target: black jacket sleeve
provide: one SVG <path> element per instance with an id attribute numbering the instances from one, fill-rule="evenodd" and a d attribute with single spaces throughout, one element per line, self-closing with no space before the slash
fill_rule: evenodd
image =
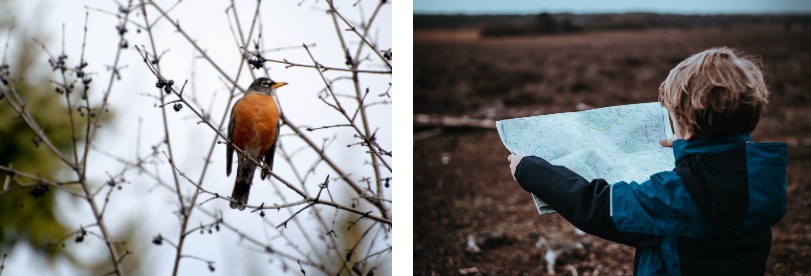
<path id="1" fill-rule="evenodd" d="M 656 246 L 662 241 L 661 237 L 645 234 L 625 232 L 616 229 L 610 215 L 610 203 L 611 199 L 610 184 L 602 179 L 596 179 L 590 182 L 563 166 L 556 166 L 539 157 L 527 156 L 522 159 L 516 169 L 515 177 L 523 189 L 534 194 L 540 199 L 544 201 L 564 218 L 578 228 L 590 234 L 612 241 L 636 247 Z"/>

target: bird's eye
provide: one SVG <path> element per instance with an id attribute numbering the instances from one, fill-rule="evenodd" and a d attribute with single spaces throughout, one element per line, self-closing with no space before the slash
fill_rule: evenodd
<path id="1" fill-rule="evenodd" d="M 264 86 L 268 86 L 271 84 L 267 81 L 263 81 L 262 84 Z"/>

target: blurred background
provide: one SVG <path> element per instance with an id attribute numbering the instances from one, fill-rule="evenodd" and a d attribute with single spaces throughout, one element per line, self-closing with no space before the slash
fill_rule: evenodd
<path id="1" fill-rule="evenodd" d="M 415 197 L 414 240 L 414 268 L 416 274 L 544 274 L 557 273 L 587 275 L 629 275 L 633 268 L 633 249 L 578 232 L 557 214 L 539 216 L 530 198 L 509 175 L 507 154 L 494 127 L 494 120 L 581 110 L 609 106 L 657 101 L 659 86 L 672 68 L 690 55 L 712 47 L 732 47 L 761 60 L 771 97 L 767 110 L 752 137 L 757 141 L 777 141 L 789 144 L 789 213 L 773 229 L 772 251 L 767 266 L 768 275 L 811 274 L 811 217 L 805 214 L 811 203 L 811 118 L 811 1 L 690 1 L 668 2 L 632 1 L 435 1 L 419 0 L 414 2 L 414 174 Z"/>
<path id="2" fill-rule="evenodd" d="M 322 70 L 334 91 L 346 99 L 344 107 L 351 112 L 356 110 L 355 91 L 368 91 L 365 101 L 369 127 L 381 148 L 391 150 L 391 69 L 347 28 L 337 28 L 326 1 L 154 1 L 168 13 L 168 20 L 147 3 L 148 20 L 156 25 L 151 34 L 143 28 L 145 20 L 138 0 L 127 10 L 127 1 L 99 0 L 67 1 L 0 0 L 0 49 L 4 82 L 12 79 L 27 109 L 58 149 L 70 157 L 73 149 L 65 96 L 54 91 L 62 77 L 48 62 L 64 53 L 69 69 L 78 65 L 81 57 L 89 64 L 84 69 L 93 79 L 86 94 L 92 107 L 98 107 L 108 91 L 108 111 L 102 118 L 87 159 L 87 181 L 99 206 L 106 206 L 104 219 L 120 254 L 124 254 L 123 271 L 131 275 L 167 275 L 173 272 L 175 258 L 181 220 L 172 169 L 163 153 L 167 151 L 159 89 L 155 88 L 155 79 L 134 47 L 145 46 L 152 58 L 154 40 L 163 76 L 173 79 L 177 90 L 188 80 L 185 95 L 195 109 L 203 111 L 216 127 L 240 93 L 222 75 L 226 74 L 244 89 L 257 77 L 264 76 L 290 83 L 277 91 L 283 113 L 353 180 L 367 185 L 391 207 L 391 171 L 380 166 L 380 179 L 370 163 L 368 149 L 349 127 L 336 127 L 309 132 L 303 129 L 345 123 L 343 117 L 320 99 L 327 91 L 317 69 L 266 62 L 266 70 L 251 70 L 237 41 L 249 41 L 249 51 L 261 46 L 264 58 L 306 65 L 314 62 L 301 44 L 307 44 L 317 62 L 326 67 L 346 69 L 355 61 L 362 70 L 389 72 L 380 74 L 360 74 L 357 88 L 346 71 Z M 391 225 L 375 224 L 354 214 L 319 205 L 300 213 L 294 222 L 277 228 L 299 208 L 256 212 L 231 210 L 226 200 L 202 193 L 188 224 L 190 229 L 178 270 L 180 275 L 255 275 L 361 273 L 387 275 L 391 273 Z M 22 177 L 17 181 L 33 185 L 21 189 L 6 171 L 0 171 L 0 254 L 2 275 L 104 275 L 112 270 L 109 254 L 86 200 L 72 196 L 69 192 L 81 193 L 75 183 L 56 190 Z M 181 109 L 165 106 L 175 165 L 193 180 L 203 179 L 204 188 L 220 195 L 231 195 L 235 175 L 225 176 L 225 145 L 215 144 L 215 133 L 184 105 Z M 0 164 L 45 179 L 70 182 L 77 175 L 50 152 L 9 104 L 9 86 L 0 86 Z M 330 175 L 329 199 L 352 208 L 373 210 L 309 147 L 285 125 L 280 139 L 290 160 L 286 162 L 278 149 L 273 172 L 295 183 L 298 179 L 313 196 Z M 391 51 L 391 5 L 377 1 L 356 1 L 334 5 L 380 51 Z M 267 206 L 300 199 L 277 181 L 261 181 L 256 177 L 248 204 Z M 180 187 L 184 200 L 189 201 L 196 189 L 180 177 Z M 82 134 L 89 110 L 72 108 Z M 382 191 L 372 187 L 378 181 L 387 183 Z M 182 27 L 188 39 L 174 29 L 175 23 Z M 203 59 L 201 49 L 219 68 Z M 214 143 L 210 164 L 204 160 Z M 167 102 L 178 98 L 173 94 L 165 96 Z M 73 101 L 80 101 L 80 93 L 72 94 Z M 107 91 L 109 79 L 113 79 L 112 89 Z M 75 91 L 84 89 L 79 81 Z M 391 155 L 382 157 L 390 164 Z M 372 26 L 363 24 L 374 18 Z M 126 13 L 129 21 L 121 23 Z"/>

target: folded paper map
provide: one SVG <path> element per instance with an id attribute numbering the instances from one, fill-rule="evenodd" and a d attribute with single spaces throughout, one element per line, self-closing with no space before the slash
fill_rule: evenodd
<path id="1" fill-rule="evenodd" d="M 496 126 L 503 143 L 509 151 L 515 154 L 540 157 L 555 165 L 563 165 L 588 180 L 600 178 L 610 183 L 621 181 L 636 181 L 641 183 L 657 172 L 672 170 L 674 166 L 674 157 L 671 149 L 661 146 L 659 141 L 668 138 L 672 135 L 668 111 L 657 102 L 608 107 L 578 112 L 570 112 L 497 121 Z M 533 194 L 532 196 L 540 214 L 555 212 Z"/>

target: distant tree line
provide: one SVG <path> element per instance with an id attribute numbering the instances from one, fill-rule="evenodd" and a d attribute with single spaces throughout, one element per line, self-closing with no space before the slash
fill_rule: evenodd
<path id="1" fill-rule="evenodd" d="M 563 33 L 578 32 L 582 30 L 581 27 L 573 25 L 569 18 L 554 18 L 549 14 L 544 12 L 534 17 L 534 20 L 530 21 L 523 21 L 499 23 L 495 23 L 489 24 L 483 27 L 480 32 L 482 36 L 505 36 L 528 35 L 533 35 L 557 33 Z"/>
<path id="2" fill-rule="evenodd" d="M 740 25 L 782 25 L 786 31 L 811 29 L 811 15 L 686 15 L 645 13 L 607 14 L 551 14 L 545 12 L 534 15 L 414 15 L 414 29 L 478 29 L 483 37 L 508 36 L 535 35 L 589 31 L 631 29 L 633 30 L 655 28 L 678 28 L 683 29 L 716 27 L 727 28 Z"/>

